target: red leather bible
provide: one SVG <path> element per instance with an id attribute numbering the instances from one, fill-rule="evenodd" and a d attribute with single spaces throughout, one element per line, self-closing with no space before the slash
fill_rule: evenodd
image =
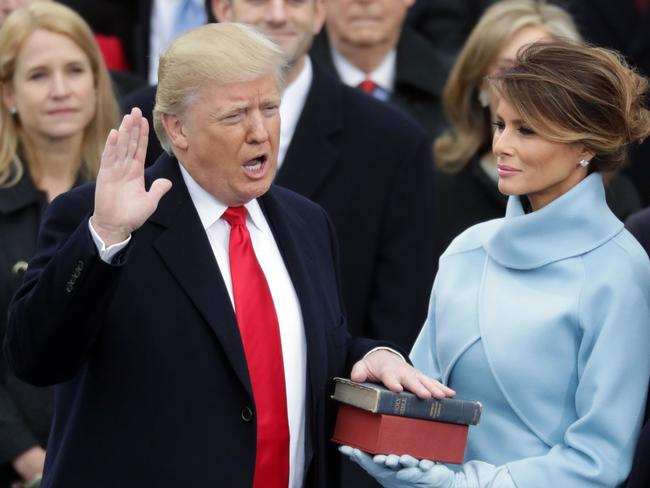
<path id="1" fill-rule="evenodd" d="M 337 443 L 354 447 L 371 454 L 408 454 L 418 459 L 427 459 L 440 462 L 459 464 L 463 462 L 468 430 L 468 425 L 373 413 L 341 403 L 339 407 L 333 439 Z"/>

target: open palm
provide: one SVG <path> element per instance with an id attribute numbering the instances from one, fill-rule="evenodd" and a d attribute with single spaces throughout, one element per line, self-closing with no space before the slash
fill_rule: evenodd
<path id="1" fill-rule="evenodd" d="M 102 156 L 96 184 L 95 207 L 92 222 L 93 227 L 107 246 L 125 240 L 132 232 L 140 227 L 154 212 L 161 198 L 171 187 L 171 182 L 166 179 L 155 180 L 148 192 L 144 187 L 144 166 L 149 130 L 148 123 L 138 108 L 133 108 L 130 114 L 125 115 L 118 130 L 112 130 L 108 136 Z"/>

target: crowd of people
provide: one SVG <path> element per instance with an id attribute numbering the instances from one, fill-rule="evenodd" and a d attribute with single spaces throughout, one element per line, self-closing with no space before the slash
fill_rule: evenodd
<path id="1" fill-rule="evenodd" d="M 649 486 L 650 435 L 646 403 L 650 374 L 650 216 L 649 113 L 647 103 L 650 2 L 629 0 L 612 11 L 610 2 L 519 0 L 211 0 L 100 1 L 0 0 L 0 336 L 5 340 L 0 361 L 0 488 L 175 486 L 515 488 Z M 334 375 L 379 382 L 396 391 L 410 390 L 423 398 L 453 396 L 481 400 L 485 410 L 480 426 L 470 429 L 464 465 L 447 465 L 390 454 L 375 456 L 330 443 L 336 406 L 329 398 Z"/>

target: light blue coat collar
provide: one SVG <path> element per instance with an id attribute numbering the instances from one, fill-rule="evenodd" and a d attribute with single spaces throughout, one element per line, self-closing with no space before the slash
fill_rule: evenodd
<path id="1" fill-rule="evenodd" d="M 594 249 L 609 240 L 623 229 L 623 225 L 607 207 L 601 174 L 592 173 L 569 191 L 540 210 L 525 214 L 520 197 L 511 196 L 508 201 L 505 217 L 485 244 L 486 251 L 491 258 L 503 266 L 516 269 L 533 269 L 563 259 L 583 254 Z"/>

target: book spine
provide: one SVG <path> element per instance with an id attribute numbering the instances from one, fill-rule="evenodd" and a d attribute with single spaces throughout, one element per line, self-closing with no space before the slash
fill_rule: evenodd
<path id="1" fill-rule="evenodd" d="M 463 400 L 449 399 L 438 400 L 436 399 L 422 400 L 414 395 L 406 394 L 398 394 L 391 391 L 381 390 L 379 394 L 376 413 L 426 419 L 459 424 L 476 425 L 480 418 L 482 407 L 479 402 Z"/>

